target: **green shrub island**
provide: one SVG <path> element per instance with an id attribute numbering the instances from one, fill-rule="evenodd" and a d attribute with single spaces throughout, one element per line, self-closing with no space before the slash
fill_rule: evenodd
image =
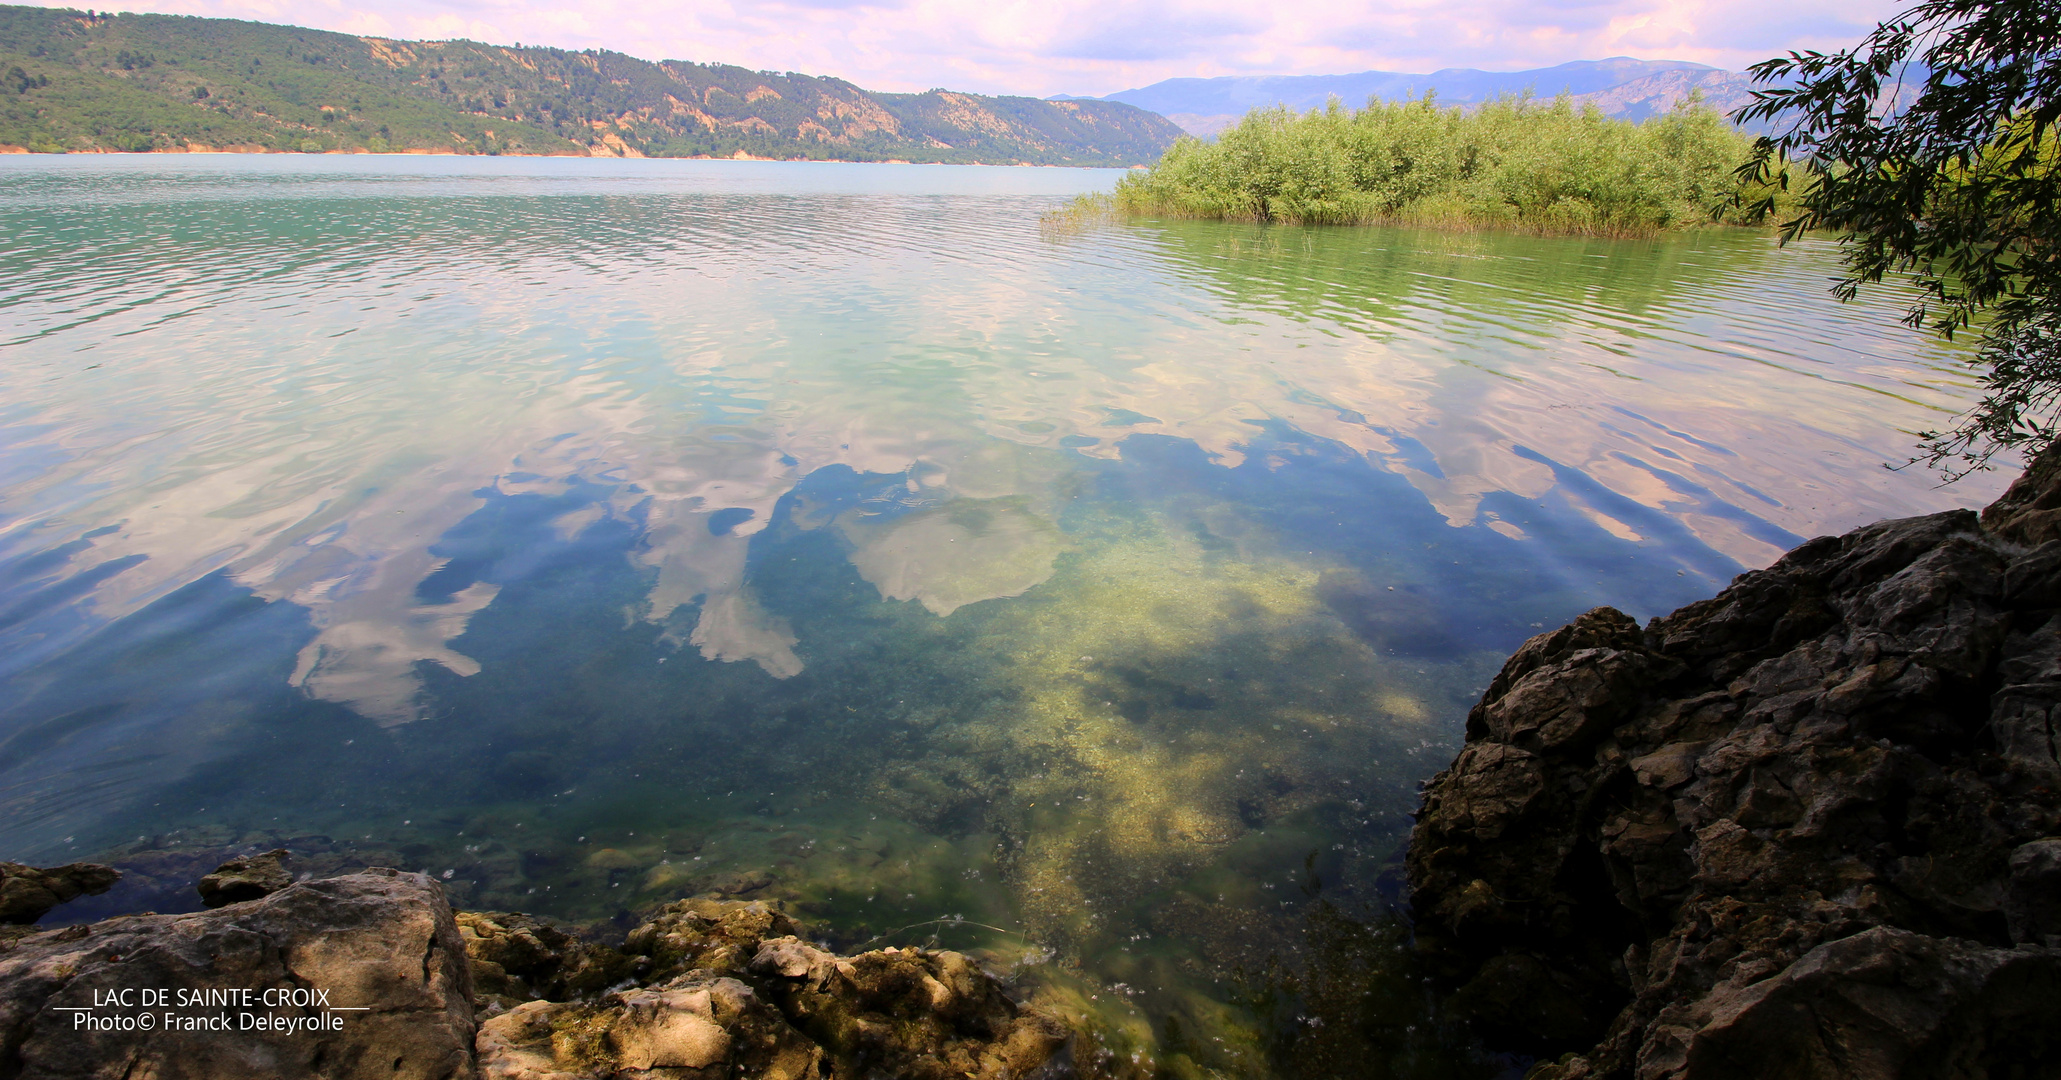
<path id="1" fill-rule="evenodd" d="M 1577 107 L 1569 98 L 1503 97 L 1472 110 L 1442 108 L 1430 97 L 1348 110 L 1338 104 L 1300 114 L 1284 108 L 1256 109 L 1213 143 L 1180 139 L 1151 170 L 1125 178 L 1105 204 L 1078 206 L 1075 213 L 1112 212 L 1124 216 L 1186 217 L 1310 224 L 1399 224 L 1454 228 L 1510 228 L 1544 233 L 1631 236 L 1708 225 L 1724 216 L 1717 209 L 1739 191 L 1738 169 L 1751 155 L 1754 142 L 1693 96 L 1663 116 L 1640 123 L 1609 119 L 1592 106 Z"/>

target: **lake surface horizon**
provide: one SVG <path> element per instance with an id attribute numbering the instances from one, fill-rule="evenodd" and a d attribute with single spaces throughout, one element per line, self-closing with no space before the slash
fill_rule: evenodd
<path id="1" fill-rule="evenodd" d="M 0 158 L 9 257 L 0 268 L 0 860 L 113 862 L 131 877 L 61 918 L 199 905 L 191 883 L 220 853 L 288 846 L 304 868 L 385 865 L 432 872 L 460 908 L 526 911 L 590 924 L 694 893 L 779 899 L 833 944 L 938 942 L 1042 979 L 1105 1026 L 1107 1044 L 1179 1075 L 1268 1075 L 1268 1050 L 1307 1019 L 1325 956 L 1391 951 L 1382 919 L 1420 783 L 1450 762 L 1479 691 L 1521 641 L 1602 603 L 1644 620 L 1706 596 L 1811 536 L 1993 500 L 2011 469 L 1952 484 L 1895 464 L 1976 396 L 1961 350 L 1899 325 L 1905 294 L 1886 287 L 1837 304 L 1833 245 L 1727 230 L 1635 241 L 1156 220 L 1069 233 L 1040 228 L 1040 214 L 1114 183 L 1121 170 L 541 158 L 141 156 Z M 1464 1075 L 1400 1007 L 1379 1059 L 1410 1075 Z"/>

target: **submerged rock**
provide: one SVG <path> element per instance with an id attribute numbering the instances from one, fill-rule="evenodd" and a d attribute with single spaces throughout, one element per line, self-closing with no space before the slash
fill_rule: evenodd
<path id="1" fill-rule="evenodd" d="M 2061 908 L 2061 452 L 2050 451 L 1981 519 L 1967 510 L 1882 523 L 1804 544 L 1767 569 L 1743 575 L 1721 594 L 1641 626 L 1605 607 L 1521 646 L 1470 713 L 1464 752 L 1428 786 L 1407 861 L 1420 937 L 1454 987 L 1452 1006 L 1493 1045 L 1550 1058 L 1531 1077 L 1688 1078 L 2046 1075 L 2061 1071 Z"/>
<path id="2" fill-rule="evenodd" d="M 213 872 L 203 877 L 198 884 L 198 891 L 206 907 L 213 908 L 259 899 L 293 884 L 293 877 L 284 867 L 283 862 L 290 853 L 285 849 L 276 849 L 262 854 L 236 858 L 222 864 Z"/>
<path id="3" fill-rule="evenodd" d="M 122 875 L 104 864 L 76 863 L 50 868 L 38 868 L 11 862 L 0 862 L 0 924 L 32 925 L 54 908 L 83 895 L 97 895 L 107 892 Z"/>
<path id="4" fill-rule="evenodd" d="M 424 875 L 377 870 L 291 886 L 255 901 L 197 914 L 126 916 L 25 937 L 0 956 L 0 1073 L 42 1078 L 274 1076 L 446 1080 L 473 1076 L 474 1022 L 470 980 L 459 935 L 440 889 Z"/>

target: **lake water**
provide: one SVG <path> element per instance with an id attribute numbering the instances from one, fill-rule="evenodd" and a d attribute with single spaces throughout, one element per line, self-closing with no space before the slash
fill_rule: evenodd
<path id="1" fill-rule="evenodd" d="M 600 920 L 700 891 L 782 899 L 838 946 L 939 940 L 1039 980 L 1101 1025 L 1112 1069 L 1260 1076 L 1324 1057 L 1432 1076 L 1451 1068 L 1401 978 L 1366 983 L 1397 940 L 1379 919 L 1419 784 L 1452 758 L 1468 705 L 1517 643 L 1600 603 L 1646 618 L 1706 595 L 1806 537 L 1991 499 L 2008 477 L 1983 475 L 1942 490 L 1928 473 L 1883 469 L 1973 399 L 1956 351 L 1899 326 L 1893 290 L 1832 302 L 1833 248 L 1732 231 L 1636 242 L 1157 221 L 1071 232 L 1041 229 L 1039 215 L 1117 178 L 1103 171 L 767 163 L 273 156 L 0 158 L 0 858 L 45 863 L 94 858 L 132 868 L 130 881 L 71 914 L 194 906 L 189 871 L 230 851 L 287 845 L 303 866 L 395 865 L 437 873 L 460 905 Z"/>

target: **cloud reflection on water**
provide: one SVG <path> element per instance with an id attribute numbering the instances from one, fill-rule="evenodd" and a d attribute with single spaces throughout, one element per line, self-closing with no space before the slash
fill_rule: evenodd
<path id="1" fill-rule="evenodd" d="M 747 570 L 753 537 L 804 478 L 829 467 L 908 477 L 910 503 L 885 516 L 850 510 L 833 523 L 867 582 L 940 615 L 1043 582 L 1064 542 L 1054 511 L 1064 473 L 1011 448 L 1067 449 L 1108 461 L 1136 433 L 1184 438 L 1234 468 L 1267 424 L 1333 441 L 1404 477 L 1456 527 L 1477 524 L 1529 538 L 1525 521 L 1484 501 L 1558 494 L 1620 539 L 1705 548 L 1744 567 L 1765 564 L 1795 537 L 1986 499 L 1990 477 L 1943 492 L 1878 466 L 1965 397 L 1946 353 L 1895 328 L 1886 299 L 1839 310 L 1821 292 L 1830 253 L 1731 233 L 1638 244 L 1173 223 L 1049 241 L 1033 225 L 1045 197 L 949 193 L 959 173 L 936 171 L 940 195 L 750 194 L 683 162 L 693 190 L 614 194 L 333 195 L 311 180 L 303 201 L 232 202 L 239 229 L 219 229 L 223 208 L 140 194 L 150 172 L 10 174 L 1 202 L 22 258 L 2 272 L 10 306 L 5 558 L 32 557 L 102 529 L 43 579 L 50 588 L 105 572 L 56 611 L 70 628 L 22 620 L 13 669 L 208 574 L 223 570 L 262 597 L 305 607 L 317 632 L 291 677 L 309 692 L 390 724 L 420 716 L 420 661 L 468 676 L 478 665 L 450 646 L 498 583 L 424 597 L 422 586 L 447 567 L 438 542 L 483 504 L 482 494 L 605 484 L 614 494 L 565 523 L 568 532 L 607 515 L 643 530 L 633 560 L 655 575 L 641 618 L 664 624 L 698 604 L 683 640 L 711 659 L 754 662 L 778 678 L 803 670 L 792 628 L 756 600 Z M 111 205 L 70 212 L 44 196 L 67 185 L 120 195 Z"/>

